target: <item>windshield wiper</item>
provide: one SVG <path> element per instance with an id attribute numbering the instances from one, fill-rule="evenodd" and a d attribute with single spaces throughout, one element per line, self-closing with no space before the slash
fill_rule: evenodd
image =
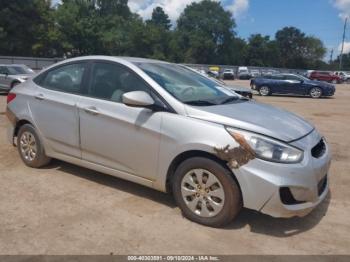
<path id="1" fill-rule="evenodd" d="M 186 104 L 198 106 L 204 106 L 217 105 L 214 103 L 209 101 L 203 100 L 192 100 L 194 101 L 189 101 L 183 102 Z"/>
<path id="2" fill-rule="evenodd" d="M 224 104 L 235 101 L 239 100 L 240 98 L 236 96 L 231 96 L 227 98 L 220 102 L 220 104 Z"/>

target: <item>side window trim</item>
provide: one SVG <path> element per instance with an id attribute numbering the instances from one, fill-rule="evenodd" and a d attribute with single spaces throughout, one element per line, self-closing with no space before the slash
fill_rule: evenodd
<path id="1" fill-rule="evenodd" d="M 89 74 L 87 77 L 87 82 L 88 80 L 87 87 L 87 92 L 85 96 L 93 98 L 107 101 L 112 102 L 111 100 L 100 98 L 94 97 L 90 95 L 91 91 L 93 75 L 93 69 L 95 64 L 100 63 L 105 63 L 120 66 L 120 67 L 125 69 L 133 74 L 142 82 L 149 88 L 149 93 L 152 97 L 156 96 L 166 108 L 166 111 L 172 113 L 176 113 L 176 112 L 156 90 L 148 83 L 138 74 L 133 70 L 127 66 L 124 65 L 118 62 L 113 61 L 101 60 L 99 59 L 89 60 Z M 118 102 L 114 102 L 115 103 L 120 103 Z"/>
<path id="2" fill-rule="evenodd" d="M 83 73 L 82 80 L 79 86 L 79 90 L 82 91 L 87 88 L 83 87 L 86 86 L 86 78 L 88 74 L 89 70 L 89 60 L 85 60 L 81 61 L 75 61 L 66 63 L 53 67 L 46 71 L 40 74 L 33 79 L 33 82 L 42 88 L 53 91 L 55 91 L 69 94 L 80 95 L 85 95 L 84 92 L 74 93 L 76 92 L 70 92 L 63 90 L 52 88 L 44 87 L 43 82 L 47 75 L 51 72 L 66 66 L 73 65 L 82 64 L 80 65 L 85 65 L 85 69 Z"/>

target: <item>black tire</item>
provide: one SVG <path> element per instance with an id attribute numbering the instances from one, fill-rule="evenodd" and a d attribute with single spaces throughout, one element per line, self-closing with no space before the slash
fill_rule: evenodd
<path id="1" fill-rule="evenodd" d="M 32 125 L 28 124 L 26 124 L 21 127 L 20 127 L 17 138 L 17 146 L 19 154 L 23 162 L 28 166 L 34 168 L 39 168 L 44 166 L 48 164 L 51 160 L 51 158 L 46 156 L 44 148 L 38 135 L 35 129 Z M 36 151 L 36 153 L 35 158 L 34 156 L 32 160 L 26 158 L 25 155 L 22 150 L 23 150 L 21 143 L 22 137 L 25 134 L 31 134 L 35 139 Z"/>
<path id="2" fill-rule="evenodd" d="M 311 97 L 312 98 L 316 99 L 321 97 L 322 95 L 322 89 L 318 87 L 314 87 L 309 90 L 309 94 Z"/>
<path id="3" fill-rule="evenodd" d="M 271 89 L 267 86 L 261 86 L 259 89 L 259 94 L 262 96 L 269 96 L 271 93 Z"/>
<path id="4" fill-rule="evenodd" d="M 186 160 L 179 165 L 175 172 L 172 183 L 172 188 L 175 200 L 177 204 L 180 208 L 184 216 L 190 220 L 207 226 L 216 227 L 221 227 L 226 225 L 234 219 L 240 211 L 242 207 L 242 202 L 241 193 L 239 187 L 233 178 L 230 171 L 216 161 L 202 157 L 194 157 Z M 214 216 L 210 217 L 204 217 L 197 214 L 188 207 L 183 198 L 181 191 L 181 185 L 183 177 L 190 171 L 194 169 L 203 169 L 213 174 L 222 185 L 225 199 L 221 211 Z"/>

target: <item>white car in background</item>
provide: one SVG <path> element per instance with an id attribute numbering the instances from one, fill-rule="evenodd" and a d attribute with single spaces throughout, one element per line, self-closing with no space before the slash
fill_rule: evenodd
<path id="1" fill-rule="evenodd" d="M 345 82 L 349 82 L 350 80 L 350 73 L 343 71 L 337 71 L 333 73 L 338 76 Z"/>

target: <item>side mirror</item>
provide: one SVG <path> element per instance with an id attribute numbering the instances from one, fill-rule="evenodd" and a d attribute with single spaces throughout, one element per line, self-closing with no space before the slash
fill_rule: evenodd
<path id="1" fill-rule="evenodd" d="M 152 108 L 155 103 L 155 102 L 151 96 L 147 93 L 143 91 L 131 91 L 133 92 L 128 92 L 123 94 L 122 98 L 122 102 L 126 105 L 132 107 L 141 107 L 148 108 L 152 109 Z"/>

